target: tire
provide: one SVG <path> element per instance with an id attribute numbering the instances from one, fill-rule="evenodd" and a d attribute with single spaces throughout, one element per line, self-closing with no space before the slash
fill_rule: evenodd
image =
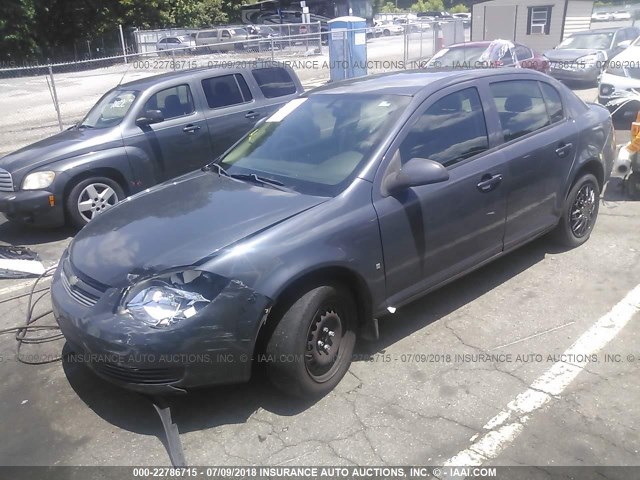
<path id="1" fill-rule="evenodd" d="M 600 190 L 598 182 L 595 176 L 591 174 L 585 174 L 576 181 L 567 197 L 559 223 L 554 232 L 556 241 L 566 247 L 573 248 L 577 247 L 585 243 L 589 238 L 594 227 L 599 209 L 600 194 Z"/>
<path id="2" fill-rule="evenodd" d="M 69 221 L 75 228 L 83 228 L 91 219 L 107 210 L 125 197 L 122 187 L 115 181 L 106 177 L 91 177 L 78 182 L 70 191 L 65 203 Z M 80 203 L 84 203 L 85 208 L 81 208 Z"/>
<path id="3" fill-rule="evenodd" d="M 391 34 L 392 33 L 388 30 L 384 30 L 383 33 L 384 36 L 390 36 Z"/>
<path id="4" fill-rule="evenodd" d="M 626 187 L 627 193 L 630 198 L 634 200 L 640 200 L 640 172 L 632 172 L 626 180 Z"/>
<path id="5" fill-rule="evenodd" d="M 345 287 L 324 285 L 309 290 L 286 307 L 267 343 L 266 352 L 268 360 L 267 370 L 272 383 L 284 393 L 302 398 L 313 399 L 319 398 L 330 392 L 340 381 L 350 366 L 356 337 L 357 311 L 353 298 Z M 326 351 L 323 345 L 329 345 Z"/>

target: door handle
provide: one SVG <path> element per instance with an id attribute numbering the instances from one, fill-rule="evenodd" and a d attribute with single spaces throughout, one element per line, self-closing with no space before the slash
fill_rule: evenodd
<path id="1" fill-rule="evenodd" d="M 480 183 L 477 184 L 477 188 L 483 193 L 487 193 L 491 191 L 497 187 L 503 178 L 501 174 L 492 175 L 490 174 L 485 174 L 481 179 Z"/>
<path id="2" fill-rule="evenodd" d="M 560 143 L 555 151 L 558 157 L 562 158 L 565 157 L 572 147 L 572 143 Z"/>
<path id="3" fill-rule="evenodd" d="M 250 119 L 254 119 L 260 116 L 260 113 L 252 111 L 249 111 L 245 116 L 245 118 Z"/>
<path id="4" fill-rule="evenodd" d="M 201 127 L 197 125 L 189 124 L 183 128 L 183 132 L 188 133 L 194 133 L 199 130 L 200 130 Z"/>

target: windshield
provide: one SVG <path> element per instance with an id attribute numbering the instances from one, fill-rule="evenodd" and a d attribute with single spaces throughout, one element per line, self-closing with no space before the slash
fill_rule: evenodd
<path id="1" fill-rule="evenodd" d="M 326 94 L 316 94 L 309 97 L 291 101 L 251 132 L 222 158 L 221 165 L 230 174 L 241 174 L 252 173 L 282 182 L 285 186 L 304 194 L 327 196 L 334 196 L 343 190 L 355 176 L 409 103 L 412 98 L 397 95 L 363 94 L 344 95 Z"/>
<path id="2" fill-rule="evenodd" d="M 588 34 L 571 36 L 559 44 L 557 49 L 598 49 L 602 50 L 610 48 L 613 32 L 608 33 Z"/>
<path id="3" fill-rule="evenodd" d="M 487 50 L 487 46 L 464 46 L 466 47 L 452 48 L 444 51 L 440 54 L 436 54 L 431 60 L 428 65 L 430 66 L 447 67 L 453 67 L 468 66 L 473 67 L 483 53 Z"/>
<path id="4" fill-rule="evenodd" d="M 132 104 L 139 93 L 138 91 L 130 90 L 113 90 L 104 95 L 79 124 L 80 127 L 97 128 L 106 128 L 118 125 L 129 110 Z"/>

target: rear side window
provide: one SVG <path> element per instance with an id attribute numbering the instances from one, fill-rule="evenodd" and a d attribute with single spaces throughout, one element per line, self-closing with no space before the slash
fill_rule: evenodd
<path id="1" fill-rule="evenodd" d="M 274 98 L 289 95 L 296 93 L 296 86 L 293 80 L 289 74 L 285 69 L 277 67 L 272 67 L 268 68 L 264 68 L 254 69 L 252 73 L 265 98 Z"/>
<path id="2" fill-rule="evenodd" d="M 495 83 L 490 84 L 491 91 L 500 119 L 504 140 L 510 141 L 533 132 L 550 124 L 549 116 L 538 82 L 530 80 L 515 80 Z"/>
<path id="3" fill-rule="evenodd" d="M 518 61 L 522 61 L 524 60 L 531 59 L 533 56 L 532 51 L 527 47 L 521 45 L 517 45 L 515 49 L 516 57 Z"/>
<path id="4" fill-rule="evenodd" d="M 202 85 L 209 108 L 220 108 L 244 103 L 252 100 L 252 96 L 244 78 L 239 74 L 234 74 L 210 78 L 202 80 Z"/>
<path id="5" fill-rule="evenodd" d="M 488 149 L 488 142 L 487 131 L 484 114 L 478 92 L 475 88 L 469 88 L 446 96 L 438 100 L 427 109 L 411 128 L 410 132 L 400 146 L 401 163 L 405 163 L 412 158 L 423 158 L 436 161 L 445 166 L 450 166 L 454 164 Z"/>
<path id="6" fill-rule="evenodd" d="M 153 110 L 161 110 L 165 119 L 175 118 L 191 114 L 195 111 L 195 107 L 190 89 L 188 85 L 180 85 L 160 91 L 151 97 L 144 106 L 144 111 Z"/>
<path id="7" fill-rule="evenodd" d="M 560 95 L 556 89 L 549 84 L 541 82 L 540 85 L 543 95 L 547 110 L 551 123 L 555 123 L 564 119 L 563 107 Z"/>

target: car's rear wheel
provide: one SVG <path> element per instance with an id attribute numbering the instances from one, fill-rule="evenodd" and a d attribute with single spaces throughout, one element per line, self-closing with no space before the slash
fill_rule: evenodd
<path id="1" fill-rule="evenodd" d="M 106 177 L 91 177 L 78 182 L 70 191 L 66 201 L 66 206 L 70 221 L 76 228 L 81 228 L 94 218 L 111 208 L 117 203 L 125 197 L 124 192 L 121 186 L 115 181 Z"/>
<path id="2" fill-rule="evenodd" d="M 599 209 L 600 194 L 600 190 L 598 182 L 595 176 L 591 174 L 585 174 L 576 181 L 567 197 L 560 221 L 554 233 L 557 240 L 565 246 L 572 248 L 579 246 L 587 241 L 594 227 Z"/>
<path id="3" fill-rule="evenodd" d="M 267 344 L 268 372 L 272 382 L 285 393 L 304 398 L 318 398 L 327 394 L 338 384 L 349 368 L 355 343 L 355 331 L 357 323 L 357 310 L 353 299 L 346 288 L 336 285 L 323 285 L 307 291 L 289 303 L 282 314 Z"/>

